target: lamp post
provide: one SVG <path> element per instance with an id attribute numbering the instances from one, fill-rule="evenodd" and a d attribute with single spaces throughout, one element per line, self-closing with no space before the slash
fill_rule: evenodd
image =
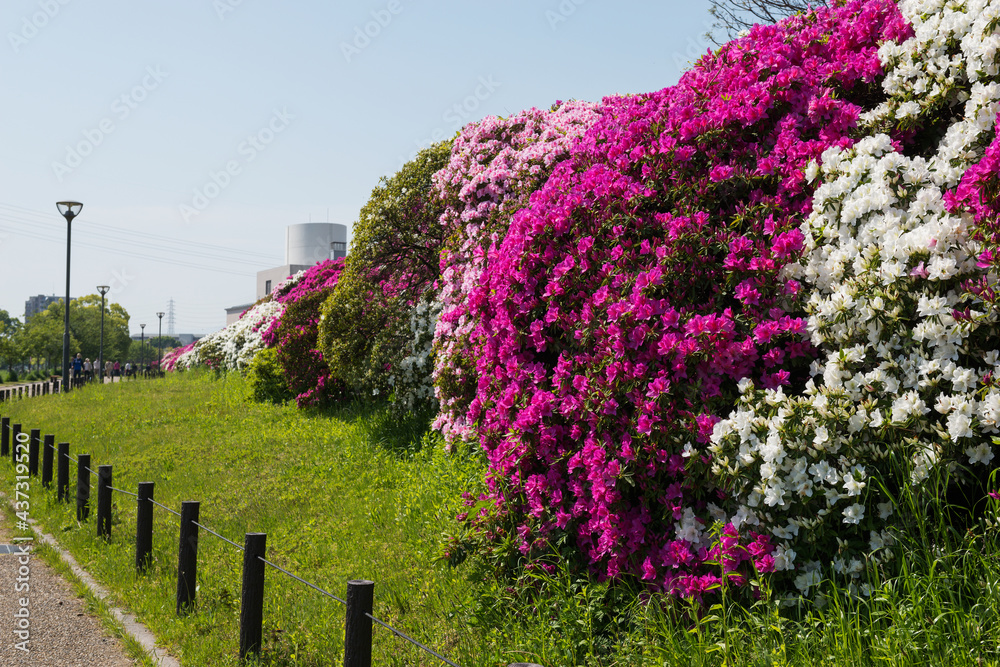
<path id="1" fill-rule="evenodd" d="M 102 297 L 101 316 L 101 328 L 99 354 L 98 367 L 98 371 L 97 376 L 101 384 L 103 384 L 103 370 L 104 366 L 103 359 L 104 318 L 105 304 L 105 295 L 110 290 L 110 286 L 104 285 L 99 285 L 97 288 Z"/>
<path id="2" fill-rule="evenodd" d="M 64 327 L 63 350 L 62 385 L 60 392 L 70 391 L 69 353 L 70 339 L 69 317 L 70 297 L 71 222 L 82 211 L 82 203 L 70 201 L 63 201 L 56 204 L 60 213 L 67 221 L 66 287 L 66 292 L 64 304 Z"/>
<path id="3" fill-rule="evenodd" d="M 159 319 L 158 346 L 158 348 L 157 375 L 160 370 L 160 366 L 162 359 L 162 318 L 165 313 L 163 312 L 157 312 L 156 314 Z"/>
<path id="4" fill-rule="evenodd" d="M 141 332 L 141 353 L 140 372 L 144 366 L 144 332 L 145 324 L 140 324 Z M 136 376 L 140 375 L 138 372 Z"/>

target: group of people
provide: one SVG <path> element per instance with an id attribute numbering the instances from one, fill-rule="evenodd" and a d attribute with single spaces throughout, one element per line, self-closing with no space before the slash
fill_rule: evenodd
<path id="1" fill-rule="evenodd" d="M 112 382 L 117 378 L 135 379 L 140 375 L 150 375 L 154 369 L 150 363 L 143 368 L 140 364 L 134 364 L 128 360 L 123 367 L 119 361 L 108 360 L 104 364 L 104 377 L 110 378 Z M 90 382 L 94 380 L 100 369 L 100 361 L 91 362 L 90 358 L 83 358 L 79 352 L 72 362 L 73 379 L 78 382 Z"/>

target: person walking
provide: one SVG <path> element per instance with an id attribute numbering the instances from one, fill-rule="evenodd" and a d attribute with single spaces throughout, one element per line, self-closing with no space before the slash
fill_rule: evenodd
<path id="1" fill-rule="evenodd" d="M 91 382 L 93 378 L 93 366 L 91 361 L 89 358 L 85 358 L 83 365 L 84 378 L 87 383 Z"/>
<path id="2" fill-rule="evenodd" d="M 77 353 L 76 357 L 72 360 L 72 365 L 74 385 L 79 385 L 82 377 L 83 369 L 83 362 L 81 353 Z"/>
<path id="3" fill-rule="evenodd" d="M 108 382 L 113 382 L 112 371 L 113 373 L 113 364 L 111 360 L 105 361 L 104 375 Z"/>
<path id="4" fill-rule="evenodd" d="M 120 363 L 117 361 L 115 361 L 113 367 L 113 375 L 116 379 L 120 377 Z"/>

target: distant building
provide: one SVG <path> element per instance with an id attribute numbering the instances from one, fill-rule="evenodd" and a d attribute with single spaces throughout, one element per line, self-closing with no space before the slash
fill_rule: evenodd
<path id="1" fill-rule="evenodd" d="M 198 334 L 184 333 L 182 334 L 176 334 L 172 336 L 168 334 L 163 335 L 164 338 L 175 338 L 181 341 L 184 346 L 204 337 L 206 334 Z M 130 338 L 135 341 L 139 341 L 143 340 L 148 341 L 157 337 L 156 331 L 153 331 L 152 334 L 148 333 L 130 334 Z"/>
<path id="2" fill-rule="evenodd" d="M 242 305 L 234 306 L 226 308 L 226 326 L 227 326 L 237 321 L 246 310 L 253 306 L 253 303 L 249 303 Z"/>
<path id="3" fill-rule="evenodd" d="M 347 257 L 347 227 L 341 224 L 331 223 L 304 223 L 286 227 L 286 241 L 285 264 L 258 272 L 256 283 L 256 300 L 260 300 L 271 293 L 277 286 L 289 277 L 326 260 Z M 250 303 L 226 308 L 226 324 L 228 325 L 238 320 L 241 314 L 254 304 Z"/>
<path id="4" fill-rule="evenodd" d="M 40 295 L 29 297 L 25 304 L 25 322 L 38 313 L 43 311 L 51 304 L 62 300 L 63 297 Z"/>
<path id="5" fill-rule="evenodd" d="M 258 272 L 257 279 L 256 300 L 260 299 L 267 295 L 284 280 L 298 272 L 309 268 L 322 261 L 341 258 L 346 256 L 347 229 L 345 225 L 330 223 L 305 223 L 289 226 L 286 230 L 286 249 L 284 265 Z"/>

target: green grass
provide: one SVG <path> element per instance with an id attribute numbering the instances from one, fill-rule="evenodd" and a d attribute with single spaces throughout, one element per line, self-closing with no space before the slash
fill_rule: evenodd
<path id="1" fill-rule="evenodd" d="M 71 443 L 72 454 L 91 453 L 93 466 L 114 464 L 114 486 L 134 492 L 139 481 L 154 481 L 156 501 L 178 510 L 183 499 L 201 501 L 200 522 L 241 544 L 246 532 L 267 532 L 268 559 L 342 597 L 349 579 L 366 578 L 376 582 L 375 614 L 465 667 L 534 662 L 544 665 L 757 666 L 815 666 L 1000 665 L 1000 554 L 995 513 L 986 515 L 964 532 L 952 529 L 932 502 L 927 521 L 910 542 L 895 548 L 904 573 L 878 584 L 869 598 L 833 588 L 823 608 L 789 609 L 762 584 L 760 600 L 752 604 L 723 598 L 706 610 L 658 600 L 648 605 L 628 582 L 600 583 L 561 570 L 529 573 L 531 585 L 517 590 L 477 576 L 473 561 L 452 571 L 438 560 L 442 532 L 451 529 L 459 493 L 481 487 L 481 466 L 474 458 L 444 455 L 439 447 L 421 446 L 422 422 L 398 423 L 380 409 L 355 407 L 324 415 L 251 402 L 241 378 L 186 374 L 156 381 L 90 387 L 63 397 L 43 397 L 0 406 L 3 416 Z M 156 508 L 153 568 L 143 577 L 134 573 L 135 498 L 115 493 L 113 535 L 109 543 L 97 538 L 94 518 L 78 524 L 73 506 L 57 502 L 33 480 L 31 513 L 111 592 L 115 602 L 132 610 L 189 666 L 236 665 L 242 553 L 205 532 L 200 533 L 197 606 L 184 617 L 175 614 L 177 518 Z M 343 612 L 341 605 L 268 568 L 265 594 L 264 665 L 324 665 L 342 662 Z M 433 665 L 442 664 L 376 626 L 374 665 Z M 0 466 L 10 481 L 9 464 Z"/>
<path id="2" fill-rule="evenodd" d="M 246 401 L 244 384 L 237 378 L 214 381 L 207 377 L 174 376 L 162 381 L 87 388 L 64 397 L 47 397 L 17 402 L 3 408 L 3 415 L 71 443 L 71 455 L 91 454 L 91 468 L 112 463 L 116 487 L 134 492 L 139 481 L 155 482 L 155 500 L 178 511 L 182 500 L 200 500 L 200 522 L 241 545 L 246 532 L 267 532 L 267 559 L 343 598 L 348 580 L 368 578 L 376 582 L 376 615 L 454 659 L 477 665 L 486 647 L 481 634 L 464 623 L 471 594 L 463 576 L 436 562 L 437 536 L 454 512 L 456 492 L 478 477 L 475 462 L 437 455 L 432 447 L 419 454 L 370 443 L 374 440 L 398 441 L 398 428 L 377 411 L 347 410 L 332 416 L 307 415 L 294 408 L 259 405 Z M 199 540 L 197 606 L 183 618 L 174 614 L 178 530 L 176 517 L 157 507 L 155 512 L 153 565 L 145 577 L 134 574 L 135 498 L 115 493 L 111 543 L 96 538 L 96 520 L 77 523 L 73 505 L 60 503 L 34 481 L 31 512 L 100 581 L 109 587 L 116 602 L 129 608 L 160 637 L 174 645 L 184 665 L 236 665 L 242 552 L 203 531 Z M 340 660 L 343 640 L 342 605 L 269 568 L 266 575 L 264 661 L 269 664 L 318 665 Z M 427 664 L 409 646 L 386 631 L 375 631 L 376 664 Z"/>

